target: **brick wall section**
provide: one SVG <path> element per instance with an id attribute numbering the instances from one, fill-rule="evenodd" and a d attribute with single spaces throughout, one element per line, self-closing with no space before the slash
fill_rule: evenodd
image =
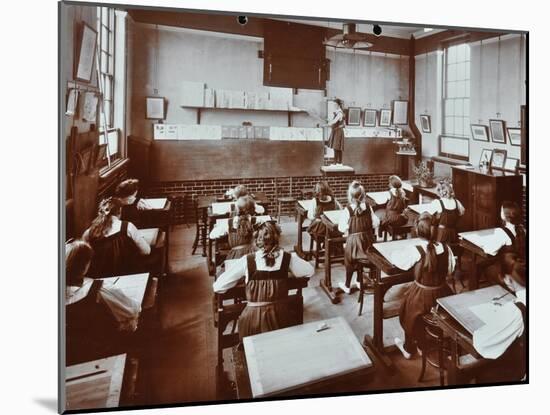
<path id="1" fill-rule="evenodd" d="M 166 182 L 154 183 L 150 184 L 142 191 L 146 197 L 176 197 L 174 208 L 175 218 L 175 223 L 194 222 L 195 218 L 192 201 L 194 196 L 213 195 L 221 195 L 227 190 L 240 184 L 244 184 L 253 192 L 262 192 L 266 194 L 269 200 L 268 210 L 270 214 L 276 215 L 277 209 L 276 201 L 277 197 L 290 196 L 290 183 L 292 178 L 292 196 L 298 198 L 301 189 L 312 190 L 317 182 L 323 179 L 321 175 L 304 177 L 236 179 Z M 353 180 L 360 180 L 367 192 L 383 190 L 387 189 L 389 174 L 377 174 L 375 175 L 351 175 L 328 177 L 327 180 L 334 192 L 336 197 L 340 202 L 345 203 L 348 185 Z M 287 204 L 283 209 L 283 215 L 294 215 L 294 205 Z M 181 196 L 186 196 L 182 204 Z"/>

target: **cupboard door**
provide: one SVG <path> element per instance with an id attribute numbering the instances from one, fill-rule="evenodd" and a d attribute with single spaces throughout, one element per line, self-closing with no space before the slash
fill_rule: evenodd
<path id="1" fill-rule="evenodd" d="M 494 178 L 476 175 L 473 195 L 475 200 L 474 207 L 475 214 L 474 226 L 475 230 L 493 227 L 496 222 L 495 212 L 496 210 L 496 184 Z"/>
<path id="2" fill-rule="evenodd" d="M 472 187 L 470 184 L 471 175 L 467 172 L 456 169 L 453 169 L 453 187 L 455 192 L 455 196 L 463 205 L 465 209 L 465 213 L 460 219 L 458 226 L 458 231 L 468 231 L 473 229 L 472 225 L 473 223 L 473 199 L 471 196 Z"/>

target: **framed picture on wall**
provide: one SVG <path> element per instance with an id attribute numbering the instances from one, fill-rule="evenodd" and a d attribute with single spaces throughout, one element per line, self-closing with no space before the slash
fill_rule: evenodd
<path id="1" fill-rule="evenodd" d="M 489 121 L 489 122 L 491 133 L 492 142 L 505 144 L 506 142 L 505 129 L 505 124 L 503 120 L 499 120 L 494 119 L 490 120 Z"/>
<path id="2" fill-rule="evenodd" d="M 500 149 L 494 149 L 492 153 L 492 155 L 490 165 L 491 168 L 500 169 L 504 169 L 506 160 L 507 152 L 506 150 Z"/>
<path id="3" fill-rule="evenodd" d="M 472 138 L 477 141 L 482 141 L 487 142 L 489 141 L 489 137 L 488 128 L 486 125 L 476 124 L 471 124 L 471 128 Z"/>
<path id="4" fill-rule="evenodd" d="M 511 145 L 516 146 L 521 146 L 521 128 L 507 128 L 508 136 L 509 141 Z"/>
<path id="5" fill-rule="evenodd" d="M 364 114 L 363 125 L 366 127 L 375 127 L 376 125 L 376 119 L 377 111 L 373 109 L 366 109 L 364 110 Z"/>
<path id="6" fill-rule="evenodd" d="M 431 133 L 431 119 L 429 115 L 420 115 L 421 129 L 423 133 Z"/>
<path id="7" fill-rule="evenodd" d="M 361 108 L 357 107 L 350 107 L 348 108 L 347 119 L 347 125 L 352 126 L 360 126 L 361 124 Z"/>
<path id="8" fill-rule="evenodd" d="M 408 124 L 408 101 L 402 100 L 395 100 L 392 105 L 393 109 L 393 125 L 403 125 Z"/>
<path id="9" fill-rule="evenodd" d="M 487 163 L 487 167 L 490 163 L 492 156 L 492 154 L 493 150 L 489 149 L 483 149 L 480 156 L 479 166 L 483 165 L 483 163 Z"/>
<path id="10" fill-rule="evenodd" d="M 77 47 L 75 63 L 75 72 L 74 76 L 76 80 L 87 83 L 91 82 L 95 60 L 96 47 L 97 43 L 97 32 L 90 26 L 84 23 L 83 22 L 79 38 L 80 42 Z"/>
<path id="11" fill-rule="evenodd" d="M 380 111 L 380 115 L 379 126 L 388 127 L 392 124 L 391 123 L 392 110 L 388 109 L 381 109 Z"/>
<path id="12" fill-rule="evenodd" d="M 146 119 L 162 120 L 166 119 L 165 118 L 165 101 L 164 97 L 146 97 Z"/>

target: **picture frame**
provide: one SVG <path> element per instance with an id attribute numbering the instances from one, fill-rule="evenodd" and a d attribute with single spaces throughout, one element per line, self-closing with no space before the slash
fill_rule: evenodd
<path id="1" fill-rule="evenodd" d="M 522 132 L 521 128 L 507 128 L 508 138 L 510 144 L 514 146 L 521 146 L 521 136 Z"/>
<path id="2" fill-rule="evenodd" d="M 487 162 L 487 163 L 489 166 L 491 161 L 493 150 L 491 149 L 483 149 L 480 156 L 479 166 L 481 166 L 483 162 Z"/>
<path id="3" fill-rule="evenodd" d="M 86 83 L 90 83 L 91 81 L 94 67 L 98 32 L 86 23 L 82 23 L 79 38 L 80 42 L 77 42 L 78 47 L 76 54 L 74 73 L 74 79 Z"/>
<path id="4" fill-rule="evenodd" d="M 371 109 L 365 109 L 364 112 L 363 122 L 363 126 L 368 127 L 374 127 L 376 126 L 376 122 L 377 110 Z"/>
<path id="5" fill-rule="evenodd" d="M 165 97 L 146 97 L 146 119 L 157 120 L 165 120 Z"/>
<path id="6" fill-rule="evenodd" d="M 519 166 L 520 159 L 509 157 L 507 157 L 505 161 L 504 170 L 507 171 L 512 172 L 516 172 Z"/>
<path id="7" fill-rule="evenodd" d="M 506 144 L 505 126 L 505 122 L 503 120 L 491 119 L 489 121 L 492 142 L 497 143 Z"/>
<path id="8" fill-rule="evenodd" d="M 491 169 L 495 169 L 504 170 L 506 161 L 507 151 L 503 149 L 493 149 L 490 164 Z"/>
<path id="9" fill-rule="evenodd" d="M 361 108 L 359 107 L 350 107 L 348 108 L 347 117 L 347 123 L 345 123 L 349 126 L 360 126 L 361 124 Z"/>
<path id="10" fill-rule="evenodd" d="M 393 116 L 393 125 L 404 125 L 409 123 L 409 101 L 400 100 L 396 100 L 392 102 Z"/>
<path id="11" fill-rule="evenodd" d="M 384 127 L 389 127 L 391 124 L 392 114 L 392 110 L 390 109 L 381 109 L 380 112 L 379 126 Z"/>
<path id="12" fill-rule="evenodd" d="M 421 114 L 420 117 L 421 131 L 424 133 L 431 133 L 431 119 L 430 115 L 425 114 Z"/>
<path id="13" fill-rule="evenodd" d="M 489 135 L 488 128 L 486 125 L 478 124 L 471 124 L 471 132 L 473 140 L 478 141 L 489 142 Z"/>

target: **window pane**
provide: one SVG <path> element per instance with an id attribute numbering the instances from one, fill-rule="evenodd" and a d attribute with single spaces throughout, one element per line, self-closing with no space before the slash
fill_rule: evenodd
<path id="1" fill-rule="evenodd" d="M 108 135 L 108 141 L 110 154 L 113 155 L 118 152 L 119 144 L 119 137 L 118 130 L 117 130 L 110 132 Z"/>
<path id="2" fill-rule="evenodd" d="M 465 63 L 461 63 L 456 65 L 457 68 L 456 77 L 457 80 L 464 80 L 465 78 L 465 71 L 466 65 Z"/>
<path id="3" fill-rule="evenodd" d="M 468 61 L 468 63 L 466 63 L 465 68 L 465 79 L 470 79 L 470 69 L 471 65 Z"/>
<path id="4" fill-rule="evenodd" d="M 457 65 L 455 64 L 449 64 L 447 70 L 447 80 L 448 82 L 457 80 Z"/>
<path id="5" fill-rule="evenodd" d="M 447 85 L 447 96 L 448 98 L 452 98 L 456 97 L 456 82 L 449 82 Z"/>
<path id="6" fill-rule="evenodd" d="M 448 134 L 453 134 L 454 130 L 454 117 L 445 117 L 445 132 Z"/>
<path id="7" fill-rule="evenodd" d="M 469 44 L 465 44 L 465 61 L 470 61 L 470 46 Z"/>
<path id="8" fill-rule="evenodd" d="M 454 124 L 455 135 L 459 135 L 459 136 L 463 135 L 463 121 L 462 117 L 455 117 Z"/>
<path id="9" fill-rule="evenodd" d="M 109 12 L 109 8 L 107 7 L 101 7 L 101 20 L 102 24 L 108 26 L 109 20 L 108 22 Z"/>
<path id="10" fill-rule="evenodd" d="M 459 97 L 464 97 L 465 89 L 465 82 L 463 81 L 460 81 L 456 82 L 456 96 Z"/>
<path id="11" fill-rule="evenodd" d="M 104 83 L 104 98 L 108 100 L 111 100 L 112 98 L 112 83 L 110 77 L 106 76 L 103 77 Z"/>
<path id="12" fill-rule="evenodd" d="M 454 100 L 448 99 L 446 100 L 445 101 L 445 115 L 450 116 L 454 115 Z"/>
<path id="13" fill-rule="evenodd" d="M 463 44 L 461 44 L 457 46 L 456 62 L 463 62 L 465 59 L 465 45 Z"/>
<path id="14" fill-rule="evenodd" d="M 456 62 L 456 47 L 453 46 L 448 49 L 447 60 L 448 58 L 448 63 L 451 64 Z"/>
<path id="15" fill-rule="evenodd" d="M 465 81 L 465 88 L 464 95 L 465 97 L 469 97 L 470 95 L 470 84 L 469 80 L 467 81 Z"/>
<path id="16" fill-rule="evenodd" d="M 462 99 L 459 99 L 455 100 L 455 110 L 454 115 L 459 116 L 463 116 L 463 101 Z M 451 114 L 446 114 L 449 115 Z"/>
<path id="17" fill-rule="evenodd" d="M 109 51 L 109 32 L 105 26 L 101 26 L 101 49 Z"/>

